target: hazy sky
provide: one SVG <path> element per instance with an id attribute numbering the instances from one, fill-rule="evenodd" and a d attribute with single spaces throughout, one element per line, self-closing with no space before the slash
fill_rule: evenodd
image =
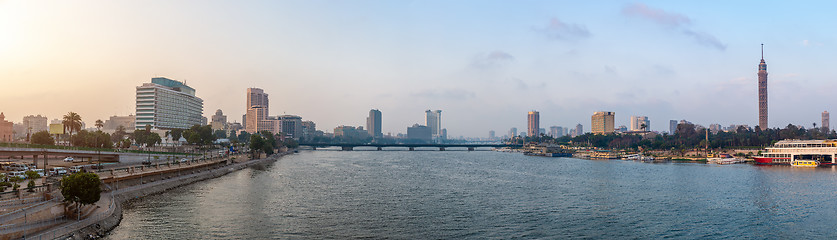
<path id="1" fill-rule="evenodd" d="M 425 109 L 442 109 L 442 121 L 450 136 L 487 136 L 489 129 L 503 135 L 512 127 L 525 128 L 527 110 L 540 110 L 542 127 L 583 125 L 588 132 L 593 111 L 615 111 L 617 125 L 628 125 L 629 115 L 648 115 L 652 130 L 667 131 L 669 119 L 685 119 L 707 126 L 712 123 L 757 125 L 757 67 L 763 42 L 768 65 L 770 127 L 780 127 L 791 123 L 810 127 L 824 110 L 837 113 L 832 103 L 835 86 L 837 2 L 763 1 L 348 1 L 0 1 L 0 110 L 13 122 L 21 122 L 24 115 L 43 114 L 54 120 L 69 111 L 77 111 L 88 124 L 108 116 L 134 114 L 135 88 L 157 75 L 186 81 L 204 101 L 205 117 L 221 108 L 231 121 L 242 121 L 246 87 L 260 87 L 270 94 L 272 115 L 295 114 L 317 123 L 317 128 L 331 133 L 336 125 L 364 125 L 370 108 L 382 110 L 384 132 L 406 132 L 406 126 L 423 122 Z"/>

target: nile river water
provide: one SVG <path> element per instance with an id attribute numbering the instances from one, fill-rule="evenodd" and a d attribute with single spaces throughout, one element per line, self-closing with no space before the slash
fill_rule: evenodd
<path id="1" fill-rule="evenodd" d="M 312 239 L 383 238 L 407 239 L 564 238 L 627 239 L 640 238 L 717 239 L 721 238 L 792 239 L 837 239 L 837 211 L 831 204 L 837 202 L 837 169 L 827 168 L 808 169 L 754 166 L 745 164 L 720 166 L 694 163 L 675 163 L 655 164 L 616 160 L 589 160 L 524 156 L 518 153 L 450 151 L 302 151 L 261 168 L 250 168 L 218 178 L 174 189 L 162 194 L 150 196 L 125 204 L 123 222 L 107 237 L 111 239 Z"/>

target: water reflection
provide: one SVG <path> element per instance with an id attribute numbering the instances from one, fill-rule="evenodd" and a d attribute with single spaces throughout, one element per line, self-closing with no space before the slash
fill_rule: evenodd
<path id="1" fill-rule="evenodd" d="M 596 161 L 565 158 L 528 157 L 516 154 L 491 152 L 386 151 L 378 152 L 304 151 L 268 166 L 245 170 L 136 201 L 125 211 L 123 222 L 108 238 L 115 239 L 156 239 L 211 238 L 215 239 L 326 238 L 653 238 L 837 238 L 829 229 L 837 213 L 824 205 L 837 194 L 837 174 L 834 167 L 815 169 L 742 165 L 723 166 L 691 163 L 650 164 L 627 161 Z"/>

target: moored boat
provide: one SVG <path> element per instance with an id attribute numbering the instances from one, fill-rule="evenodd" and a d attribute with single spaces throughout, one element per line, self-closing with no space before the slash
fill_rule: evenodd
<path id="1" fill-rule="evenodd" d="M 835 156 L 837 156 L 837 140 L 831 139 L 827 140 L 784 140 L 777 142 L 771 147 L 766 148 L 760 156 L 753 157 L 756 165 L 793 165 L 795 161 L 815 161 L 818 165 L 831 165 L 835 163 Z"/>
<path id="2" fill-rule="evenodd" d="M 794 160 L 791 162 L 791 166 L 796 167 L 816 167 L 820 165 L 821 164 L 817 161 L 813 160 Z"/>

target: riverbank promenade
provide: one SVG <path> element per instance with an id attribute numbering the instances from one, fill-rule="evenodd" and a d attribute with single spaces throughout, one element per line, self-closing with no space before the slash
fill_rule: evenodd
<path id="1" fill-rule="evenodd" d="M 121 214 L 121 201 L 144 196 L 194 182 L 223 175 L 238 169 L 277 158 L 287 153 L 275 154 L 269 158 L 251 159 L 249 154 L 243 153 L 195 160 L 186 159 L 145 165 L 130 165 L 96 171 L 103 183 L 104 189 L 100 199 L 97 203 L 76 209 L 71 205 L 66 208 L 57 185 L 36 193 L 23 194 L 20 199 L 0 201 L 0 239 L 49 239 L 71 237 L 76 239 L 101 234 L 118 224 Z"/>

